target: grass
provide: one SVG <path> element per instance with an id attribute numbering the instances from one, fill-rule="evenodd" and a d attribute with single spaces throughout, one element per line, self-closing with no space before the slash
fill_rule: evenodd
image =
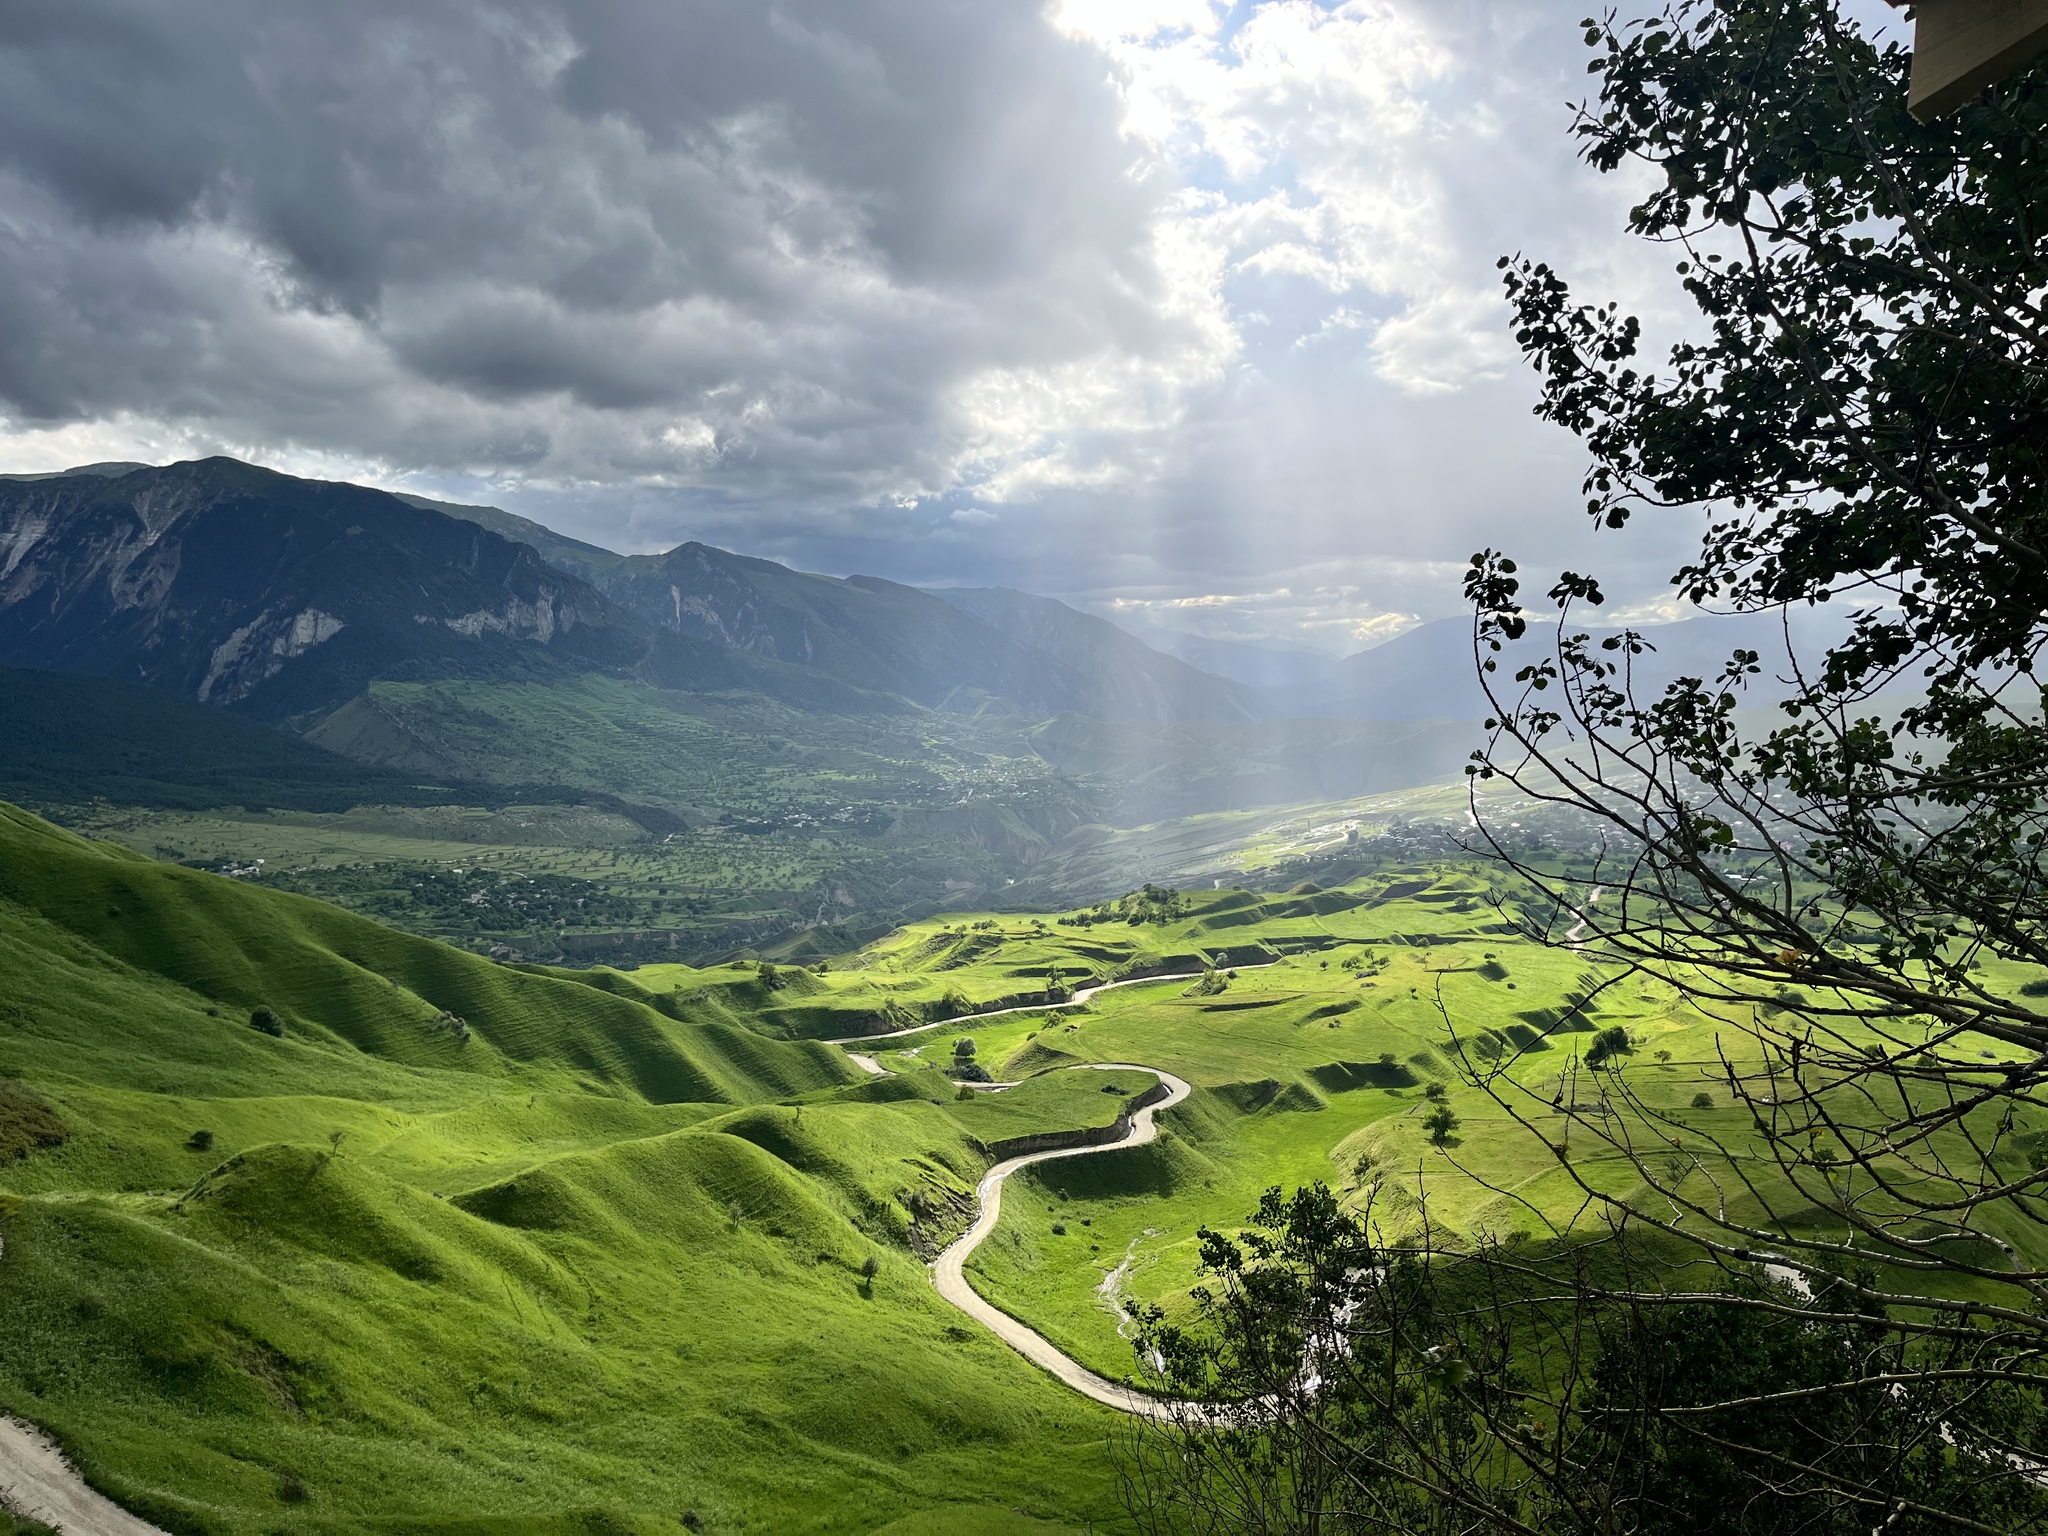
<path id="1" fill-rule="evenodd" d="M 1545 1140 L 1511 1121 L 1454 1070 L 1452 1033 L 1539 1096 L 1588 1097 L 1611 1078 L 1575 1070 L 1594 1026 L 1624 1025 L 1638 1043 L 1620 1070 L 1645 1100 L 1742 1148 L 1746 1121 L 1718 1085 L 1717 1055 L 1737 1039 L 1655 987 L 1610 990 L 1591 1021 L 1568 1017 L 1584 962 L 1499 933 L 1482 870 L 1394 867 L 1330 891 L 1205 891 L 1133 923 L 1097 912 L 949 912 L 906 924 L 818 973 L 744 964 L 570 970 L 500 965 L 314 900 L 148 859 L 0 808 L 0 1113 L 42 1132 L 0 1139 L 0 1407 L 50 1428 L 100 1488 L 178 1532 L 843 1530 L 1024 1532 L 1124 1529 L 1107 1448 L 1113 1416 L 1054 1384 L 938 1300 L 921 1265 L 964 1227 L 991 1141 L 1105 1125 L 1152 1073 L 1059 1070 L 1076 1063 L 1146 1062 L 1195 1085 L 1154 1144 L 1043 1165 L 1018 1175 L 970 1271 L 982 1292 L 1108 1376 L 1138 1368 L 1119 1318 L 1127 1300 L 1186 1309 L 1199 1228 L 1237 1226 L 1268 1187 L 1323 1181 L 1393 1231 L 1429 1215 L 1451 1233 L 1549 1232 L 1581 1203 Z M 887 1075 L 862 1073 L 822 1038 L 1021 996 L 1022 1010 L 875 1044 Z M 1217 981 L 1151 980 L 1050 1006 L 1044 987 L 1216 961 Z M 947 1074 L 961 1036 L 1011 1089 L 960 1099 Z M 1585 1177 L 1628 1196 L 1635 1171 L 1588 1143 L 1571 1154 Z M 1441 1147 L 1420 1126 L 1434 1084 L 1460 1122 Z M 277 1038 L 250 1026 L 259 1007 L 283 1019 Z"/>
<path id="2" fill-rule="evenodd" d="M 167 1529 L 193 1531 L 545 1528 L 674 1529 L 686 1507 L 709 1529 L 870 1529 L 921 1509 L 967 1501 L 1082 1524 L 1116 1515 L 1102 1451 L 1107 1415 L 1065 1393 L 936 1300 L 910 1248 L 913 1228 L 943 1229 L 982 1165 L 964 1129 L 937 1105 L 833 1101 L 863 1086 L 838 1052 L 717 1023 L 690 1023 L 588 985 L 503 968 L 310 902 L 139 859 L 0 812 L 0 947 L 10 986 L 0 1007 L 0 1066 L 56 1106 L 71 1139 L 0 1170 L 7 1244 L 0 1280 L 0 1407 L 50 1428 L 102 1489 Z M 282 1040 L 246 1023 L 259 999 L 287 1018 Z M 434 1021 L 453 1010 L 469 1023 L 467 1043 Z"/>
<path id="3" fill-rule="evenodd" d="M 978 1093 L 951 1106 L 951 1115 L 986 1143 L 1049 1131 L 1098 1128 L 1114 1123 L 1129 1098 L 1157 1086 L 1157 1075 L 1147 1072 L 1095 1072 L 1049 1071 L 1003 1091 Z"/>

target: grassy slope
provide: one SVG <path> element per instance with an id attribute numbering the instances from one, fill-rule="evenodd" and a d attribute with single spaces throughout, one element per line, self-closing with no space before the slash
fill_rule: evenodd
<path id="1" fill-rule="evenodd" d="M 958 1500 L 1084 1521 L 1114 1513 L 1100 1452 L 1105 1416 L 1059 1391 L 998 1344 L 960 1328 L 904 1248 L 909 1223 L 969 1188 L 981 1165 L 962 1128 L 933 1103 L 872 1104 L 837 1051 L 667 1017 L 625 996 L 483 962 L 309 902 L 142 860 L 0 811 L 0 1071 L 46 1094 L 73 1128 L 69 1144 L 1 1170 L 7 1248 L 0 1274 L 0 1406 L 51 1427 L 113 1495 L 174 1530 L 673 1529 L 689 1507 L 716 1529 L 867 1528 Z M 259 1001 L 287 1017 L 282 1040 L 245 1022 Z M 444 1008 L 469 1021 L 467 1043 L 434 1021 Z"/>
<path id="2" fill-rule="evenodd" d="M 1014 954 L 1039 964 L 1064 945 L 1072 955 L 1115 930 L 1151 957 L 1260 943 L 1283 958 L 1240 974 L 1219 996 L 1190 996 L 1183 981 L 1134 986 L 1102 994 L 1087 1010 L 1042 1010 L 944 1026 L 899 1042 L 889 1064 L 949 1060 L 954 1036 L 972 1034 L 982 1059 L 1013 1075 L 1070 1060 L 1148 1062 L 1188 1078 L 1198 1093 L 1163 1119 L 1167 1134 L 1153 1146 L 1030 1170 L 1013 1182 L 998 1229 L 969 1265 L 982 1292 L 1108 1375 L 1133 1369 L 1113 1296 L 1183 1305 L 1193 1280 L 1196 1229 L 1240 1223 L 1267 1187 L 1326 1181 L 1357 1206 L 1372 1194 L 1377 1220 L 1394 1231 L 1413 1223 L 1425 1195 L 1433 1219 L 1452 1232 L 1546 1233 L 1569 1223 L 1585 1201 L 1547 1144 L 1571 1139 L 1561 1113 L 1536 1115 L 1533 1134 L 1453 1072 L 1452 1024 L 1469 1048 L 1500 1051 L 1503 1070 L 1544 1104 L 1557 1094 L 1589 1104 L 1602 1090 L 1577 1064 L 1591 1028 L 1624 1024 L 1639 1042 L 1622 1069 L 1633 1092 L 1687 1129 L 1741 1148 L 1751 1139 L 1747 1115 L 1727 1107 L 1721 1053 L 1745 1063 L 1748 1043 L 1653 984 L 1608 991 L 1594 1016 L 1542 1037 L 1563 999 L 1587 987 L 1583 960 L 1499 934 L 1477 878 L 1453 869 L 1416 868 L 1313 896 L 1202 895 L 1188 917 L 1168 924 L 1040 930 L 1015 917 L 1001 920 L 1010 941 L 952 977 L 968 990 L 997 986 Z M 943 935 L 988 919 L 956 914 L 894 934 L 867 957 L 900 976 Z M 1579 1134 L 1573 1165 L 1596 1186 L 1626 1197 L 1641 1187 L 1632 1167 Z M 1429 1083 L 1443 1083 L 1461 1128 L 1446 1149 L 1431 1147 L 1421 1125 Z M 1345 958 L 1366 956 L 1370 974 L 1346 972 Z M 1705 1090 L 1717 1108 L 1688 1107 Z"/>
<path id="3" fill-rule="evenodd" d="M 1011 915 L 949 914 L 899 930 L 821 976 L 678 966 L 559 973 L 497 967 L 331 909 L 80 842 L 18 815 L 0 816 L 0 1071 L 47 1094 L 74 1128 L 70 1144 L 0 1170 L 9 1248 L 0 1275 L 0 1406 L 53 1426 L 105 1486 L 174 1529 L 673 1529 L 686 1508 L 717 1529 L 1011 1529 L 1017 1515 L 1115 1527 L 1104 1414 L 1052 1385 L 938 1303 L 915 1260 L 957 1231 L 984 1161 L 976 1140 L 1106 1121 L 1120 1104 L 1095 1073 L 1045 1071 L 1070 1062 L 1150 1062 L 1196 1085 L 1155 1145 L 1048 1165 L 1013 1180 L 999 1228 L 972 1265 L 982 1292 L 1112 1376 L 1133 1368 L 1113 1307 L 1119 1295 L 1184 1306 L 1198 1226 L 1239 1223 L 1265 1188 L 1324 1180 L 1398 1228 L 1423 1198 L 1451 1231 L 1544 1230 L 1580 1203 L 1547 1146 L 1452 1074 L 1447 1018 L 1547 1102 L 1589 1035 L 1538 1031 L 1585 982 L 1581 960 L 1503 936 L 1471 872 L 1399 869 L 1331 893 L 1204 893 L 1170 922 L 1078 926 Z M 1104 992 L 1090 1005 L 953 1023 L 876 1047 L 893 1074 L 868 1080 L 826 1046 L 768 1038 L 872 1025 L 888 1005 L 1014 996 L 1056 969 L 1075 979 L 1226 952 L 1239 974 L 1213 995 L 1170 980 Z M 1606 995 L 1594 1024 L 1626 1023 L 1639 1040 L 1626 1076 L 1691 1129 L 1744 1136 L 1716 1081 L 1730 1036 L 1662 990 L 1634 987 Z M 943 1072 L 961 1035 L 1019 1088 L 962 1103 Z M 1429 1083 L 1444 1082 L 1462 1126 L 1449 1149 L 1430 1148 L 1419 1124 Z M 1575 1166 L 1623 1194 L 1633 1171 L 1581 1145 Z M 282 1041 L 244 1022 L 259 1001 L 288 1016 Z M 468 1019 L 468 1043 L 435 1022 L 443 1009 Z M 1722 1107 L 1684 1108 L 1704 1088 Z"/>
<path id="4" fill-rule="evenodd" d="M 1126 1097 L 1152 1089 L 1158 1081 L 1154 1074 L 1143 1072 L 1072 1072 L 1050 1071 L 1001 1092 L 984 1092 L 951 1107 L 953 1116 L 985 1143 L 1052 1130 L 1105 1127 L 1116 1121 Z"/>

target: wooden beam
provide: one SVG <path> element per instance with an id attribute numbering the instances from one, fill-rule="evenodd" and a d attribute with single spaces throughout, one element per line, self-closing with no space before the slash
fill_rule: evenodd
<path id="1" fill-rule="evenodd" d="M 2048 0 L 1919 0 L 1914 7 L 1915 29 L 1914 50 L 1908 107 L 1914 117 L 1923 124 L 1967 102 L 1986 88 L 2017 71 L 2048 45 Z"/>

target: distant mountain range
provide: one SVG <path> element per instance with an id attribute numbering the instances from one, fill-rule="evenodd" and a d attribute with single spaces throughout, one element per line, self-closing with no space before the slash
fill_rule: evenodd
<path id="1" fill-rule="evenodd" d="M 1147 726 L 1305 718 L 1387 722 L 1475 720 L 1488 709 L 1476 681 L 1467 619 L 1438 620 L 1343 660 L 1277 646 L 1158 633 L 1176 655 L 1055 600 L 1004 588 L 922 590 L 871 576 L 828 577 L 690 542 L 657 556 L 621 556 L 503 511 L 278 474 L 224 457 L 158 467 L 110 462 L 49 475 L 0 476 L 0 664 L 92 674 L 136 682 L 266 720 L 308 723 L 358 698 L 370 683 L 452 677 L 549 680 L 596 672 L 683 693 L 759 695 L 804 711 L 879 715 L 920 708 L 1045 720 L 1068 714 Z M 1710 672 L 1737 642 L 1783 660 L 1774 620 L 1701 620 L 1658 627 L 1638 679 L 1654 688 L 1681 672 Z"/>
<path id="2" fill-rule="evenodd" d="M 618 556 L 493 508 L 459 506 L 344 484 L 305 480 L 221 458 L 164 466 L 96 465 L 56 475 L 0 477 L 0 663 L 123 678 L 266 719 L 301 718 L 340 706 L 374 680 L 460 676 L 549 678 L 593 670 L 687 692 L 756 692 L 800 708 L 857 713 L 913 705 L 969 713 L 992 710 L 1039 720 L 1068 712 L 1154 723 L 1256 719 L 1260 705 L 1246 689 L 1145 647 L 1104 622 L 1048 600 L 998 592 L 942 597 L 874 577 L 821 577 L 691 542 L 660 556 Z"/>
<path id="3" fill-rule="evenodd" d="M 1460 617 L 1429 622 L 1371 649 L 1329 664 L 1329 670 L 1313 683 L 1261 690 L 1262 701 L 1272 717 L 1317 717 L 1366 721 L 1473 720 L 1493 712 L 1480 683 L 1470 618 Z M 1715 677 L 1737 646 L 1758 652 L 1766 676 L 1785 676 L 1790 661 L 1784 623 L 1777 615 L 1715 616 L 1636 628 L 1649 648 L 1631 661 L 1632 685 L 1639 698 L 1654 697 L 1679 676 Z M 1535 620 L 1524 639 L 1509 648 L 1495 677 L 1496 696 L 1504 700 L 1520 694 L 1512 672 L 1555 644 L 1555 625 Z M 1791 626 L 1792 647 L 1810 659 L 1841 627 L 1819 611 L 1794 614 Z M 1618 632 L 1616 626 L 1600 624 L 1596 615 L 1580 614 L 1572 627 L 1602 640 Z"/>
<path id="4" fill-rule="evenodd" d="M 1155 625 L 1135 624 L 1125 626 L 1145 644 L 1198 668 L 1255 689 L 1302 689 L 1325 686 L 1335 677 L 1340 661 L 1324 652 L 1282 642 L 1213 638 Z"/>
<path id="5" fill-rule="evenodd" d="M 221 458 L 156 467 L 115 462 L 0 482 L 0 800 L 26 800 L 130 837 L 148 823 L 160 857 L 299 856 L 308 816 L 334 815 L 431 874 L 489 825 L 522 842 L 536 806 L 634 845 L 638 871 L 604 898 L 622 903 L 573 952 L 628 963 L 679 952 L 721 954 L 823 925 L 858 933 L 967 902 L 1100 899 L 1151 875 L 1133 848 L 1209 848 L 1260 807 L 1316 807 L 1296 833 L 1330 833 L 1353 798 L 1454 782 L 1482 732 L 1467 620 L 1441 620 L 1349 658 L 1151 630 L 1155 644 L 1061 602 L 1003 587 L 925 591 L 871 576 L 826 577 L 691 542 L 655 556 L 622 556 L 505 512 L 284 475 Z M 1734 642 L 1776 651 L 1762 620 L 1664 625 L 1641 672 L 1652 686 L 1679 671 L 1711 672 Z M 568 940 L 537 928 L 521 942 L 569 955 Z M 335 891 L 371 877 L 342 870 Z"/>

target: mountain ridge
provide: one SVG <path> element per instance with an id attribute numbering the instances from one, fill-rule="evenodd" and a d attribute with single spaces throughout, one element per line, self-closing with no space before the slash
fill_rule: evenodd
<path id="1" fill-rule="evenodd" d="M 1083 672 L 1103 676 L 1112 718 L 1178 723 L 1198 719 L 1258 720 L 1265 711 L 1257 693 L 1155 648 L 1113 624 L 1053 599 L 1005 587 L 932 589 L 930 594 L 961 608 L 1015 640 Z"/>
<path id="2" fill-rule="evenodd" d="M 1105 622 L 1051 599 L 1002 589 L 923 589 L 869 575 L 825 576 L 691 540 L 656 555 L 619 556 L 498 509 L 406 497 L 411 503 L 474 521 L 530 546 L 548 562 L 587 581 L 653 627 L 824 672 L 860 688 L 890 691 L 930 708 L 1003 707 L 1044 718 L 1071 712 L 1168 724 L 1197 719 L 1258 719 L 1258 702 L 1242 686 L 1173 658 Z M 973 660 L 979 669 L 977 681 L 943 674 L 931 659 Z M 976 618 L 995 638 L 956 623 L 948 608 Z M 1011 604 L 959 595 L 1010 593 Z"/>
<path id="3" fill-rule="evenodd" d="M 1070 649 L 1071 661 L 1032 645 L 957 604 L 882 577 L 826 577 L 692 542 L 655 556 L 620 556 L 501 510 L 295 477 L 218 456 L 158 467 L 109 462 L 46 475 L 0 476 L 0 663 L 101 675 L 145 684 L 270 720 L 309 722 L 358 698 L 371 681 L 451 675 L 561 677 L 586 669 L 683 692 L 755 692 L 807 711 L 890 714 L 911 707 L 1049 718 L 1066 712 L 1156 721 L 1255 716 L 1243 690 L 1133 642 Z M 1082 627 L 1101 623 L 1046 599 L 1027 599 Z"/>
<path id="4" fill-rule="evenodd" d="M 122 473 L 0 483 L 0 661 L 138 682 L 275 721 L 338 704 L 378 676 L 406 670 L 530 666 L 539 659 L 613 671 L 635 660 L 645 641 L 602 594 L 542 562 L 534 551 L 473 524 L 412 508 L 387 493 L 344 483 L 301 480 L 222 457 Z"/>

